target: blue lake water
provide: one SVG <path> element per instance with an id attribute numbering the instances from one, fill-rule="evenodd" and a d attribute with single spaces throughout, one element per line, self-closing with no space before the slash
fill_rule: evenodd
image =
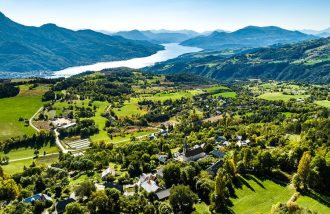
<path id="1" fill-rule="evenodd" d="M 202 49 L 194 47 L 183 46 L 176 43 L 162 44 L 166 49 L 159 51 L 151 56 L 131 59 L 129 60 L 116 61 L 106 62 L 101 62 L 89 65 L 81 66 L 70 67 L 53 73 L 53 77 L 67 77 L 87 71 L 99 71 L 108 68 L 127 67 L 136 69 L 145 67 L 153 65 L 158 62 L 162 62 L 171 59 L 175 58 L 183 54 L 201 51 Z"/>

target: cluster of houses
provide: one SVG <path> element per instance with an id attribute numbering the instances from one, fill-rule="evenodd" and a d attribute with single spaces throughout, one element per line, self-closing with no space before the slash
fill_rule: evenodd
<path id="1" fill-rule="evenodd" d="M 250 146 L 248 145 L 252 142 L 248 139 L 243 140 L 243 137 L 239 135 L 235 135 L 237 136 L 233 136 L 233 139 L 236 139 L 236 143 L 232 143 L 228 141 L 227 141 L 226 137 L 222 136 L 218 137 L 216 141 L 216 144 L 218 144 L 220 148 L 223 147 L 227 147 L 232 145 L 233 144 L 239 147 L 243 147 Z"/>
<path id="2" fill-rule="evenodd" d="M 124 195 L 128 196 L 133 194 L 136 192 L 130 192 L 125 190 L 134 188 L 135 189 L 139 188 L 144 190 L 149 193 L 154 193 L 159 200 L 164 200 L 170 196 L 170 188 L 166 189 L 161 188 L 157 184 L 157 179 L 162 178 L 163 176 L 163 166 L 154 173 L 145 174 L 145 172 L 136 179 L 138 180 L 135 184 L 127 185 L 120 185 L 113 182 L 106 182 L 102 184 L 95 183 L 95 185 L 98 190 L 103 190 L 106 188 L 114 188 L 120 191 Z M 197 145 L 191 148 L 189 146 L 187 143 L 184 143 L 182 153 L 174 153 L 174 159 L 185 162 L 192 161 L 196 161 L 209 155 L 210 155 L 218 159 L 214 164 L 207 168 L 207 171 L 210 175 L 215 176 L 217 172 L 224 162 L 223 159 L 226 154 L 218 149 L 215 149 L 207 154 L 204 149 L 205 144 Z M 66 205 L 75 201 L 75 196 L 70 197 L 64 200 L 60 201 L 55 204 L 55 213 L 64 213 Z M 45 194 L 40 193 L 27 198 L 23 199 L 23 202 L 28 203 L 33 203 L 38 200 L 47 201 L 52 202 L 52 198 Z M 232 136 L 236 141 L 235 145 L 239 147 L 246 146 L 250 145 L 250 139 L 243 140 L 243 136 Z M 116 174 L 115 170 L 114 170 L 109 167 L 103 171 L 102 170 L 101 177 L 104 182 L 109 175 L 115 176 Z M 224 136 L 220 136 L 215 140 L 219 147 L 225 147 L 231 145 Z M 164 164 L 168 160 L 168 156 L 159 154 L 157 156 L 160 163 Z M 167 131 L 162 130 L 157 134 L 167 134 Z"/>
<path id="3" fill-rule="evenodd" d="M 24 199 L 23 200 L 24 203 L 32 204 L 36 202 L 37 201 L 47 202 L 52 203 L 53 201 L 53 199 L 46 194 L 40 193 L 39 193 Z M 75 199 L 71 197 L 68 198 L 60 201 L 58 201 L 55 205 L 55 214 L 64 213 L 65 211 L 65 207 L 69 204 L 76 201 L 75 200 Z"/>

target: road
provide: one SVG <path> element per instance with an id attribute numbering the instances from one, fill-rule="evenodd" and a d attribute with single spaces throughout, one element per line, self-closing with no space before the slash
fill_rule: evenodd
<path id="1" fill-rule="evenodd" d="M 40 129 L 39 129 L 33 125 L 32 120 L 33 122 L 33 120 L 39 112 L 43 110 L 43 107 L 39 108 L 37 112 L 29 119 L 29 125 L 38 132 L 40 132 Z"/>
<path id="2" fill-rule="evenodd" d="M 54 130 L 56 138 L 56 143 L 57 145 L 63 153 L 68 153 L 68 150 L 64 148 L 62 144 L 59 139 L 59 134 L 57 130 L 57 129 Z"/>
<path id="3" fill-rule="evenodd" d="M 56 139 L 56 143 L 57 145 L 63 153 L 67 153 L 68 151 L 69 150 L 65 149 L 60 141 L 59 136 L 58 138 L 59 134 L 57 131 L 57 129 L 53 130 L 55 131 Z M 39 129 L 33 125 L 32 120 L 33 122 L 33 120 L 39 112 L 43 110 L 43 107 L 39 108 L 37 112 L 29 119 L 29 125 L 38 132 L 40 132 L 40 129 Z M 31 159 L 30 157 L 26 159 Z"/>

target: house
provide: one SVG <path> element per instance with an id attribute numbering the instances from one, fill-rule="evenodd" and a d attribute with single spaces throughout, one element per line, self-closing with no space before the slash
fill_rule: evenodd
<path id="1" fill-rule="evenodd" d="M 222 145 L 225 146 L 230 146 L 231 143 L 227 141 L 225 141 L 225 143 L 224 141 Z"/>
<path id="2" fill-rule="evenodd" d="M 105 188 L 112 188 L 116 189 L 122 193 L 124 193 L 124 186 L 122 185 L 116 184 L 112 182 L 108 182 L 104 184 Z"/>
<path id="3" fill-rule="evenodd" d="M 218 169 L 222 166 L 224 162 L 223 160 L 220 160 L 218 161 L 212 165 L 208 168 L 207 169 L 208 172 L 213 176 L 215 176 L 217 173 Z"/>
<path id="4" fill-rule="evenodd" d="M 183 161 L 194 161 L 199 159 L 203 157 L 205 157 L 206 153 L 205 155 L 204 149 L 200 146 L 195 147 L 192 149 L 190 149 L 187 143 L 184 143 L 182 158 Z"/>
<path id="5" fill-rule="evenodd" d="M 157 170 L 155 174 L 157 176 L 161 177 L 162 179 L 163 175 L 163 167 L 161 167 L 158 169 Z"/>
<path id="6" fill-rule="evenodd" d="M 161 190 L 157 192 L 156 191 L 156 195 L 158 199 L 158 200 L 162 200 L 167 199 L 170 195 L 170 187 L 169 189 Z"/>
<path id="7" fill-rule="evenodd" d="M 75 200 L 71 198 L 66 198 L 68 199 L 62 200 L 60 201 L 55 204 L 55 213 L 57 214 L 64 213 L 65 211 L 66 206 L 71 203 L 74 202 L 75 202 Z"/>
<path id="8" fill-rule="evenodd" d="M 158 161 L 163 164 L 165 163 L 167 159 L 167 155 L 161 155 L 157 154 Z"/>
<path id="9" fill-rule="evenodd" d="M 159 134 L 165 136 L 168 134 L 168 131 L 163 129 L 160 129 Z"/>
<path id="10" fill-rule="evenodd" d="M 156 137 L 154 133 L 153 133 L 149 135 L 149 139 L 151 140 L 156 139 Z"/>
<path id="11" fill-rule="evenodd" d="M 250 142 L 250 140 L 246 139 L 248 140 L 244 140 L 242 141 L 240 140 L 235 144 L 240 147 L 245 146 L 247 146 Z"/>
<path id="12" fill-rule="evenodd" d="M 51 203 L 52 199 L 52 198 L 45 194 L 39 193 L 40 194 L 36 194 L 30 197 L 23 199 L 23 202 L 26 203 L 32 203 L 39 200 L 42 201 L 47 202 L 45 201 L 50 201 Z"/>
<path id="13" fill-rule="evenodd" d="M 113 170 L 109 167 L 107 169 L 102 172 L 101 176 L 102 180 L 105 180 L 108 175 L 110 174 L 114 176 L 115 176 L 115 171 Z"/>
<path id="14" fill-rule="evenodd" d="M 223 158 L 225 155 L 225 153 L 220 151 L 216 149 L 210 152 L 210 153 L 213 157 L 218 158 Z"/>
<path id="15" fill-rule="evenodd" d="M 138 184 L 146 191 L 149 193 L 152 192 L 156 192 L 159 188 L 155 181 L 157 179 L 155 175 L 151 174 L 147 174 L 143 173 L 139 178 Z"/>
<path id="16" fill-rule="evenodd" d="M 66 129 L 70 127 L 72 127 L 76 125 L 76 123 L 70 123 L 66 125 L 61 126 L 63 127 L 62 128 Z"/>

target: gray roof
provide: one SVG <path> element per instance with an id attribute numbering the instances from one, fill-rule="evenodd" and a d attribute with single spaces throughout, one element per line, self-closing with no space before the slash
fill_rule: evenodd
<path id="1" fill-rule="evenodd" d="M 225 155 L 225 153 L 218 150 L 214 150 L 209 153 L 212 154 L 214 157 L 219 158 L 223 158 Z"/>
<path id="2" fill-rule="evenodd" d="M 70 198 L 63 200 L 56 203 L 55 208 L 57 213 L 62 213 L 64 212 L 67 205 L 73 202 L 75 202 L 75 200 L 71 198 Z"/>
<path id="3" fill-rule="evenodd" d="M 170 188 L 168 189 L 163 190 L 156 192 L 156 195 L 159 200 L 160 200 L 168 198 L 170 195 Z"/>
<path id="4" fill-rule="evenodd" d="M 208 171 L 213 174 L 215 175 L 220 167 L 222 166 L 224 162 L 223 160 L 220 160 L 218 161 L 208 168 L 207 167 L 207 171 Z"/>
<path id="5" fill-rule="evenodd" d="M 204 153 L 204 152 L 203 148 L 199 147 L 192 149 L 188 149 L 184 155 L 187 157 L 191 157 L 199 154 Z"/>

